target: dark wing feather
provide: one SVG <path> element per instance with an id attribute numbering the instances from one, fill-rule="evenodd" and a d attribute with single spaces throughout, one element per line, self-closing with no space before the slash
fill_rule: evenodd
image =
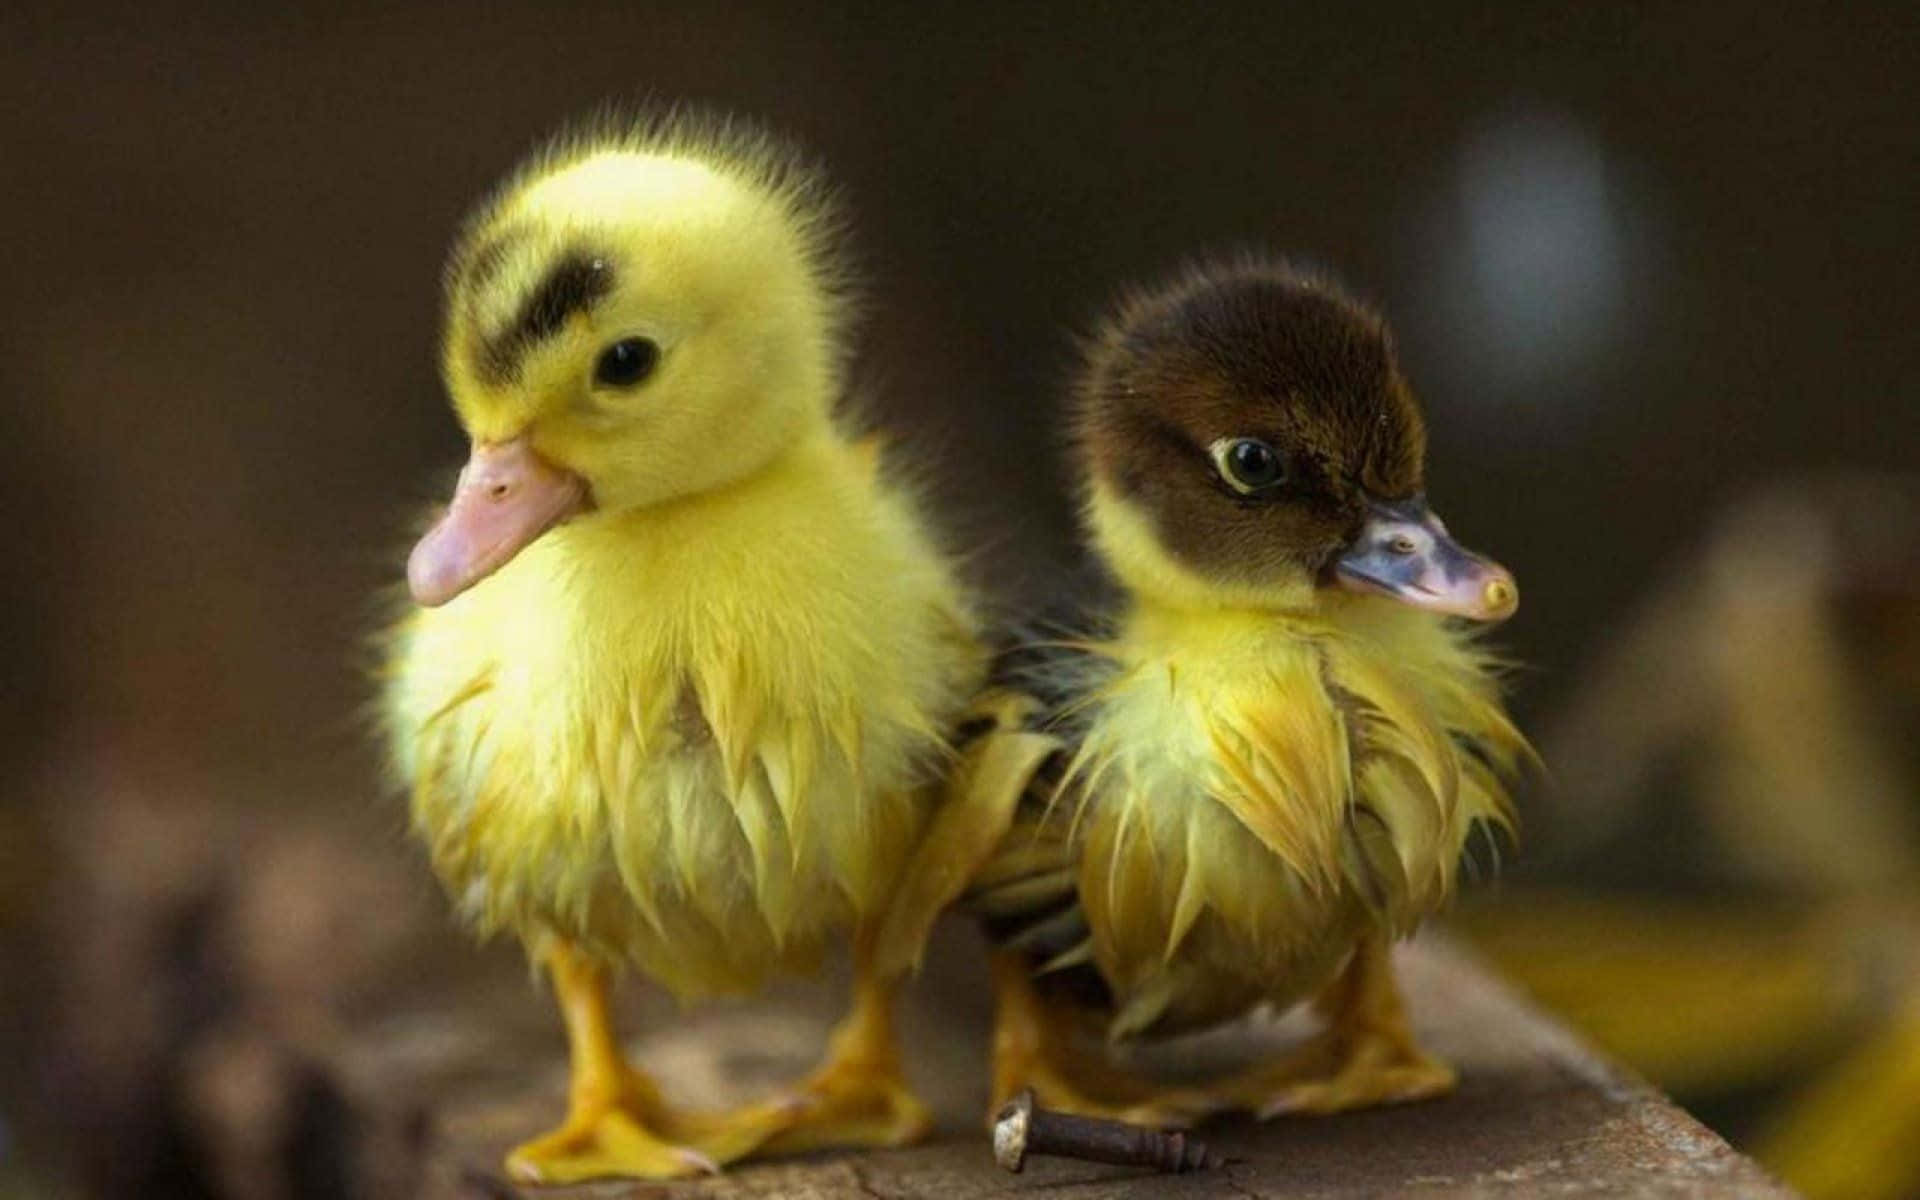
<path id="1" fill-rule="evenodd" d="M 995 656 L 990 678 L 993 689 L 1023 695 L 1021 730 L 1052 735 L 1061 747 L 1037 765 L 1021 793 L 1012 825 L 999 850 L 977 874 L 961 906 L 979 920 L 988 938 L 998 949 L 1019 954 L 1030 963 L 1042 992 L 1086 1009 L 1109 1010 L 1113 995 L 1091 959 L 1091 934 L 1078 897 L 1078 848 L 1069 835 L 1074 804 L 1055 795 L 1079 740 L 1077 727 L 1086 686 L 1099 674 L 1099 662 L 1086 646 L 1098 633 L 1098 623 L 1087 616 L 1088 605 L 1082 604 L 1059 615 L 1043 616 L 1013 630 Z M 976 740 L 1003 732 L 993 721 L 962 732 Z"/>

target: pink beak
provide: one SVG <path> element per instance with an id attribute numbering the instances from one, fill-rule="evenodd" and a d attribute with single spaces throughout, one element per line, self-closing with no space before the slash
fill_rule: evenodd
<path id="1" fill-rule="evenodd" d="M 459 479 L 449 509 L 412 550 L 408 563 L 408 583 L 415 602 L 428 608 L 445 604 L 508 562 L 512 557 L 551 528 L 591 505 L 588 489 L 582 477 L 553 466 L 534 452 L 526 435 L 502 443 L 476 443 Z"/>

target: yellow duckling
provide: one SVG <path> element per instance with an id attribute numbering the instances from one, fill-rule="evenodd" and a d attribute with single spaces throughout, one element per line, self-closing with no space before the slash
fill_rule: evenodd
<path id="1" fill-rule="evenodd" d="M 1324 283 L 1269 262 L 1246 260 L 1189 271 L 1159 290 L 1131 296 L 1091 342 L 1076 387 L 1071 441 L 1091 540 L 1121 596 L 1071 640 L 1016 647 L 1000 664 L 999 725 L 970 745 L 959 786 L 1022 791 L 1000 850 L 977 877 L 968 900 L 996 942 L 995 1104 L 1026 1086 L 1061 1110 L 1175 1124 L 1216 1109 L 1319 1113 L 1443 1093 L 1455 1076 L 1414 1042 L 1391 973 L 1387 947 L 1449 898 L 1468 836 L 1479 823 L 1510 824 L 1507 782 L 1530 752 L 1500 706 L 1490 661 L 1456 619 L 1495 621 L 1512 613 L 1518 595 L 1507 571 L 1458 547 L 1423 501 L 1424 424 L 1381 320 Z M 1160 1088 L 1122 1072 L 1086 1043 L 1089 1030 L 1116 1040 L 1197 1030 L 1312 997 L 1329 1027 L 1296 1054 L 1199 1088 Z"/>
<path id="2" fill-rule="evenodd" d="M 415 607 L 393 634 L 383 717 L 417 830 L 460 913 L 482 932 L 511 931 L 549 970 L 572 1050 L 569 1111 L 558 1129 L 513 1151 L 507 1166 L 522 1181 L 682 1176 L 757 1152 L 902 1142 L 925 1132 L 928 1113 L 903 1082 L 891 1022 L 892 994 L 936 908 L 960 887 L 901 889 L 931 819 L 950 729 L 986 669 L 965 597 L 909 496 L 877 470 L 873 449 L 836 425 L 849 321 L 837 209 L 819 177 L 773 139 L 725 121 L 681 115 L 563 135 L 516 172 L 464 229 L 447 268 L 443 377 L 473 449 L 445 516 L 415 546 L 407 570 Z M 628 963 L 685 999 L 755 989 L 774 971 L 809 969 L 831 937 L 848 930 L 855 946 L 855 1001 L 822 1069 L 788 1096 L 727 1115 L 679 1112 L 623 1057 L 608 1017 L 609 973 Z"/>

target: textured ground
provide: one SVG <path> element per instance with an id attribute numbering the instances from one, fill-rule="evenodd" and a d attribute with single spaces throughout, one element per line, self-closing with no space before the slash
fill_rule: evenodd
<path id="1" fill-rule="evenodd" d="M 1215 1124 L 1202 1134 L 1230 1163 L 1220 1172 L 1173 1178 L 1078 1162 L 1035 1158 L 1022 1176 L 1005 1175 L 994 1165 L 980 1125 L 985 1002 L 965 995 L 977 951 L 955 934 L 940 947 L 938 968 L 918 988 L 906 1020 L 915 1077 L 941 1114 L 941 1132 L 928 1144 L 900 1151 L 748 1165 L 721 1178 L 671 1186 L 620 1184 L 524 1192 L 531 1197 L 854 1197 L 953 1200 L 1032 1193 L 1059 1200 L 1133 1196 L 1252 1197 L 1629 1195 L 1759 1197 L 1789 1194 L 1706 1129 L 1638 1081 L 1607 1065 L 1444 940 L 1428 940 L 1404 950 L 1401 963 L 1417 1018 L 1433 1046 L 1463 1069 L 1461 1090 L 1446 1100 L 1331 1119 Z M 493 1199 L 518 1195 L 496 1171 L 504 1148 L 557 1119 L 563 1082 L 561 1046 L 542 998 L 519 975 L 502 970 L 499 977 L 360 1027 L 354 1052 L 368 1071 L 417 1096 L 432 1114 L 428 1194 Z M 677 1097 L 707 1104 L 747 1095 L 804 1070 L 833 1007 L 832 988 L 821 986 L 771 1006 L 731 1006 L 679 1013 L 644 997 L 629 1006 L 633 1049 Z M 1185 1044 L 1182 1061 L 1234 1060 L 1298 1034 L 1294 1026 L 1269 1026 Z"/>

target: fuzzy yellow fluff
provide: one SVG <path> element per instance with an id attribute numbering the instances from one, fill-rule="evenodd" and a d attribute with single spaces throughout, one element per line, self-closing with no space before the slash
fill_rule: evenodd
<path id="1" fill-rule="evenodd" d="M 456 410 L 476 441 L 530 433 L 538 452 L 589 481 L 598 508 L 550 531 L 451 604 L 410 613 L 393 632 L 383 709 L 394 765 L 411 792 L 413 822 L 451 896 L 480 931 L 510 930 L 534 948 L 553 935 L 611 961 L 631 961 L 684 998 L 752 988 L 773 969 L 807 967 L 830 933 L 878 918 L 929 818 L 946 761 L 945 737 L 983 670 L 967 600 L 909 495 L 840 422 L 846 287 L 831 244 L 839 222 L 819 183 L 767 140 L 721 123 L 680 120 L 588 130 L 544 151 L 474 218 L 450 266 L 445 373 Z M 610 257 L 621 283 L 611 298 L 532 349 L 511 385 L 483 377 L 475 348 L 507 327 L 552 255 L 578 243 Z M 637 398 L 607 400 L 583 390 L 600 345 L 637 331 L 661 346 L 660 371 Z"/>
<path id="2" fill-rule="evenodd" d="M 1321 988 L 1364 933 L 1402 937 L 1449 899 L 1466 842 L 1479 823 L 1510 829 L 1514 819 L 1507 783 L 1532 753 L 1501 707 L 1494 661 L 1461 625 L 1386 598 L 1316 589 L 1305 579 L 1256 590 L 1204 581 L 1169 558 L 1129 507 L 1095 487 L 1085 514 L 1096 542 L 1133 597 L 1109 637 L 1069 660 L 1074 677 L 1046 681 L 1045 691 L 1078 697 L 1065 720 L 1080 736 L 1040 830 L 1015 828 L 999 861 L 982 877 L 1047 877 L 1019 860 L 1023 844 L 1072 868 L 1091 943 L 1053 966 L 1090 956 L 1117 995 L 1107 1032 L 1114 1037 L 1208 1026 L 1267 1002 L 1283 1008 Z"/>
<path id="3" fill-rule="evenodd" d="M 628 958 L 682 995 L 754 987 L 770 965 L 806 966 L 826 933 L 872 915 L 885 900 L 927 814 L 921 790 L 941 773 L 942 724 L 964 698 L 972 635 L 957 595 L 902 504 L 863 483 L 843 448 L 824 443 L 726 492 L 619 519 L 578 522 L 547 535 L 481 588 L 410 622 L 396 651 L 404 664 L 388 699 L 402 771 L 414 781 L 413 818 L 461 909 L 484 930 L 556 931 L 611 956 Z"/>
<path id="4" fill-rule="evenodd" d="M 1455 629 L 1384 599 L 1354 597 L 1314 614 L 1240 609 L 1180 610 L 1141 605 L 1095 653 L 1111 670 L 1090 699 L 1087 729 L 1062 790 L 1084 840 L 1078 881 L 1098 963 L 1120 997 L 1111 1034 L 1209 1024 L 1265 1002 L 1286 1006 L 1320 987 L 1368 928 L 1402 936 L 1447 899 L 1465 843 L 1477 820 L 1509 825 L 1512 813 L 1503 780 L 1527 751 L 1497 702 L 1484 657 Z"/>

